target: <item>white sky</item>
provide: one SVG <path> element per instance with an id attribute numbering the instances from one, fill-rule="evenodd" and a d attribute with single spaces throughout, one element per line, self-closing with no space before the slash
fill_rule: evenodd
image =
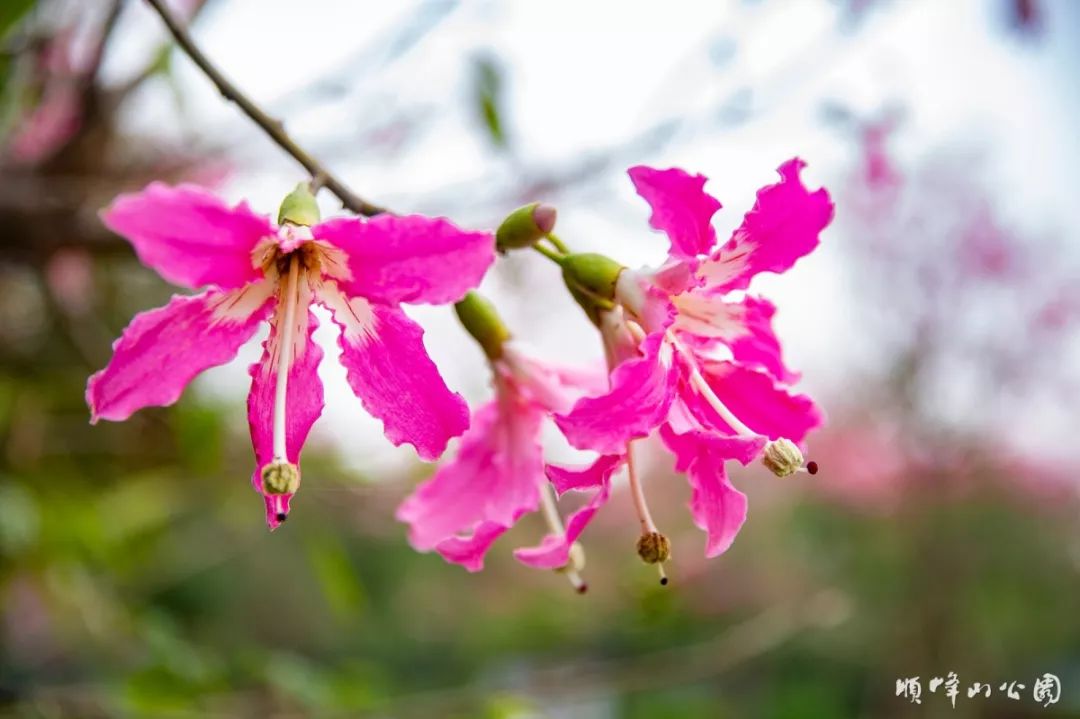
<path id="1" fill-rule="evenodd" d="M 248 95 L 280 112 L 302 145 L 337 148 L 322 158 L 363 196 L 403 211 L 450 212 L 461 224 L 492 227 L 500 218 L 488 202 L 521 167 L 560 167 L 625 140 L 670 117 L 691 116 L 676 140 L 658 152 L 629 157 L 628 164 L 678 165 L 710 176 L 710 190 L 724 202 L 717 229 L 724 238 L 781 161 L 797 153 L 809 162 L 809 185 L 836 183 L 854 160 L 852 142 L 822 121 L 822 103 L 836 100 L 867 116 L 898 100 L 909 110 L 901 153 L 958 141 L 990 149 L 990 168 L 1003 212 L 1027 230 L 1079 236 L 1072 174 L 1080 159 L 1080 83 L 1076 83 L 1080 2 L 1046 1 L 1048 33 L 1039 45 L 1006 33 L 1000 2 L 970 0 L 881 2 L 856 32 L 837 32 L 844 23 L 839 3 L 825 1 L 533 2 L 396 3 L 275 0 L 215 0 L 194 31 L 205 51 Z M 184 105 L 181 114 L 165 82 L 146 87 L 129 119 L 133 129 L 165 139 L 223 138 L 237 158 L 237 171 L 223 191 L 231 199 L 246 198 L 269 214 L 302 174 L 217 93 L 184 57 L 174 59 Z M 758 286 L 781 306 L 777 324 L 793 366 L 803 369 L 810 390 L 836 376 L 838 350 L 858 338 L 839 279 L 839 261 L 825 234 L 822 249 L 786 275 Z M 597 340 L 542 259 L 529 257 L 490 277 L 485 286 L 526 340 L 547 358 L 583 361 L 601 356 Z M 610 171 L 582 193 L 557 197 L 560 236 L 577 248 L 605 251 L 631 266 L 660 261 L 666 244 L 646 227 L 647 210 L 619 169 Z M 311 440 L 335 442 L 359 470 L 378 471 L 412 461 L 411 448 L 392 449 L 352 395 L 336 362 L 333 332 L 324 321 L 326 411 Z M 503 62 L 508 96 L 506 121 L 517 149 L 512 161 L 491 150 L 477 131 L 468 101 L 470 59 L 486 52 Z M 444 307 L 409 311 L 427 327 L 429 348 L 452 386 L 474 401 L 487 393 L 478 353 Z M 424 122 L 421 139 L 396 157 L 367 153 L 347 140 L 400 107 Z M 125 43 L 106 65 L 109 76 L 123 77 L 164 38 L 157 20 L 138 2 L 124 19 Z M 345 96 L 306 105 L 287 100 L 292 92 L 365 49 L 365 63 L 349 75 Z M 391 65 L 383 62 L 394 27 L 421 11 L 450 13 L 429 36 Z M 259 350 L 253 343 L 235 364 L 208 372 L 201 385 L 243 403 L 248 384 L 246 367 Z M 756 112 L 750 122 L 716 126 L 717 104 L 742 92 Z M 517 280 L 536 293 L 530 302 L 512 290 Z"/>

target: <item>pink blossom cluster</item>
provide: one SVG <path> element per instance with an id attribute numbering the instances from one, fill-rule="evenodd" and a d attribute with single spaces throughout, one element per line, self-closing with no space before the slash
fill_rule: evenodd
<path id="1" fill-rule="evenodd" d="M 746 517 L 747 501 L 726 474 L 725 463 L 761 461 L 778 476 L 817 469 L 802 459 L 808 433 L 823 421 L 813 400 L 790 389 L 799 376 L 786 365 L 771 321 L 776 310 L 768 300 L 746 293 L 755 275 L 783 272 L 816 247 L 834 212 L 827 192 L 804 187 L 799 159 L 781 165 L 779 182 L 760 189 L 756 202 L 727 242 L 718 246 L 712 220 L 721 203 L 705 192 L 706 178 L 676 169 L 630 168 L 630 180 L 652 210 L 650 224 L 670 239 L 669 258 L 660 268 L 632 270 L 603 255 L 571 253 L 552 233 L 554 208 L 532 205 L 511 215 L 526 225 L 524 241 L 504 246 L 500 227 L 499 250 L 533 247 L 558 263 L 567 289 L 596 326 L 606 359 L 606 373 L 557 366 L 533 358 L 503 324 L 494 307 L 474 292 L 496 257 L 496 233 L 461 229 L 447 219 L 386 214 L 322 220 L 306 184 L 285 198 L 277 223 L 242 204 L 232 206 L 197 186 L 152 184 L 139 193 L 120 196 L 101 216 L 108 227 L 129 240 L 140 260 L 171 283 L 202 292 L 175 296 L 166 306 L 137 315 L 117 341 L 110 364 L 90 378 L 86 393 L 93 420 L 123 420 L 142 407 L 171 405 L 196 374 L 231 360 L 265 321 L 270 327 L 261 359 L 252 365 L 248 415 L 256 463 L 251 482 L 264 501 L 267 525 L 274 530 L 287 518 L 300 481 L 300 453 L 309 431 L 323 409 L 323 389 L 317 371 L 325 353 L 311 338 L 318 323 L 312 306 L 326 307 L 339 331 L 338 350 L 350 386 L 393 444 L 411 443 L 422 460 L 438 460 L 453 437 L 462 437 L 455 455 L 403 500 L 396 517 L 408 525 L 410 544 L 476 571 L 491 546 L 525 514 L 541 510 L 551 532 L 534 546 L 516 549 L 514 556 L 525 565 L 562 571 L 583 591 L 581 534 L 610 496 L 613 481 L 624 468 L 640 521 L 638 555 L 661 568 L 671 555 L 670 543 L 654 524 L 634 462 L 634 443 L 656 434 L 690 481 L 692 519 L 707 533 L 706 556 L 715 556 L 730 547 Z M 447 386 L 425 348 L 422 329 L 403 311 L 401 304 L 453 304 L 464 327 L 485 350 L 493 397 L 472 410 Z M 551 421 L 570 444 L 595 456 L 583 467 L 560 466 L 545 461 L 542 428 Z M 563 520 L 556 497 L 568 492 L 586 493 L 585 502 Z"/>
<path id="2" fill-rule="evenodd" d="M 925 152 L 900 152 L 908 132 L 902 108 L 890 108 L 872 117 L 847 116 L 844 127 L 859 147 L 858 161 L 838 185 L 844 211 L 839 236 L 854 240 L 843 249 L 851 259 L 860 302 L 852 310 L 852 321 L 871 345 L 890 348 L 882 363 L 884 379 L 874 381 L 873 413 L 866 412 L 866 396 L 846 406 L 834 403 L 830 428 L 815 438 L 815 454 L 831 471 L 812 486 L 830 501 L 874 514 L 897 512 L 916 502 L 949 500 L 1000 481 L 1003 489 L 1050 508 L 1061 495 L 1063 454 L 1068 446 L 1036 436 L 1034 448 L 1025 415 L 1040 413 L 1047 394 L 1066 406 L 1080 394 L 1074 363 L 1063 362 L 1080 320 L 1080 292 L 1077 288 L 1075 262 L 1046 263 L 1046 257 L 1064 257 L 1058 236 L 1023 229 L 988 185 L 993 163 L 978 147 L 952 141 Z M 964 394 L 941 396 L 961 385 Z"/>

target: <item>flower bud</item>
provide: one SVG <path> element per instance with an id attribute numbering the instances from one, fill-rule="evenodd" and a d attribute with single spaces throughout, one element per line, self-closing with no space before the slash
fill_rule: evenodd
<path id="1" fill-rule="evenodd" d="M 499 252 L 505 252 L 511 249 L 530 247 L 554 229 L 557 213 L 553 206 L 537 203 L 531 203 L 515 210 L 501 223 L 496 232 L 496 246 Z"/>
<path id="2" fill-rule="evenodd" d="M 803 455 L 797 446 L 788 439 L 782 438 L 770 442 L 765 446 L 762 461 L 765 466 L 778 477 L 784 477 L 789 476 L 799 470 L 803 464 Z"/>
<path id="3" fill-rule="evenodd" d="M 461 323 L 480 345 L 489 359 L 495 360 L 502 356 L 504 342 L 510 339 L 511 334 L 501 320 L 493 304 L 478 293 L 470 290 L 463 299 L 453 306 Z"/>
<path id="4" fill-rule="evenodd" d="M 660 532 L 648 532 L 640 537 L 637 542 L 637 552 L 639 556 L 645 563 L 652 564 L 662 563 L 668 561 L 671 556 L 671 548 L 669 539 Z"/>
<path id="5" fill-rule="evenodd" d="M 603 255 L 592 253 L 569 254 L 562 260 L 562 271 L 564 282 L 574 298 L 594 323 L 599 325 L 599 316 L 601 311 L 614 309 L 615 303 L 615 293 L 617 281 L 624 266 Z"/>
<path id="6" fill-rule="evenodd" d="M 278 224 L 283 225 L 287 223 L 300 226 L 311 226 L 317 224 L 322 217 L 314 195 L 307 182 L 301 182 L 296 187 L 283 201 L 279 209 Z"/>
<path id="7" fill-rule="evenodd" d="M 294 494 L 298 489 L 300 480 L 298 468 L 291 463 L 275 461 L 265 466 L 262 471 L 262 482 L 264 493 L 270 495 Z"/>

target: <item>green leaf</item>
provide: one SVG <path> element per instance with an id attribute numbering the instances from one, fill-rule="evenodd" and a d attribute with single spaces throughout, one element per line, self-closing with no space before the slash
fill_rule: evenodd
<path id="1" fill-rule="evenodd" d="M 308 537 L 307 552 L 325 598 L 334 613 L 343 620 L 352 617 L 357 617 L 364 609 L 366 594 L 358 573 L 351 561 L 344 545 L 334 535 L 327 534 Z"/>
<path id="2" fill-rule="evenodd" d="M 0 4 L 0 40 L 4 39 L 11 30 L 35 4 L 35 0 L 3 0 Z"/>
<path id="3" fill-rule="evenodd" d="M 495 62 L 488 58 L 480 58 L 474 64 L 474 99 L 479 117 L 490 139 L 495 146 L 501 149 L 506 147 L 508 143 L 502 120 L 503 95 L 502 90 L 503 84 L 501 70 Z"/>

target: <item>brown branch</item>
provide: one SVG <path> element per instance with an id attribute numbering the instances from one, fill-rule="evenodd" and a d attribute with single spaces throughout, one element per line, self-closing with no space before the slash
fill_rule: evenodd
<path id="1" fill-rule="evenodd" d="M 388 212 L 385 208 L 374 205 L 357 196 L 351 189 L 296 143 L 286 132 L 282 123 L 271 117 L 229 82 L 195 44 L 189 33 L 165 5 L 164 0 L 145 0 L 162 19 L 179 46 L 210 80 L 224 97 L 235 104 L 267 134 L 279 146 L 303 166 L 313 178 L 322 178 L 324 186 L 339 198 L 345 208 L 359 215 L 372 216 Z"/>
<path id="2" fill-rule="evenodd" d="M 109 89 L 108 93 L 110 105 L 115 108 L 144 83 L 161 72 L 162 59 L 172 48 L 172 43 L 167 41 L 152 55 L 152 61 L 145 66 L 142 70 L 125 82 L 116 87 Z M 194 23 L 207 4 L 209 0 L 197 0 L 189 10 L 187 21 L 189 27 Z"/>
<path id="3" fill-rule="evenodd" d="M 123 7 L 123 0 L 113 0 L 102 26 L 94 53 L 89 65 L 89 70 L 86 74 L 85 81 L 87 92 L 92 92 L 97 83 L 99 73 L 107 51 L 107 46 L 117 26 Z"/>

